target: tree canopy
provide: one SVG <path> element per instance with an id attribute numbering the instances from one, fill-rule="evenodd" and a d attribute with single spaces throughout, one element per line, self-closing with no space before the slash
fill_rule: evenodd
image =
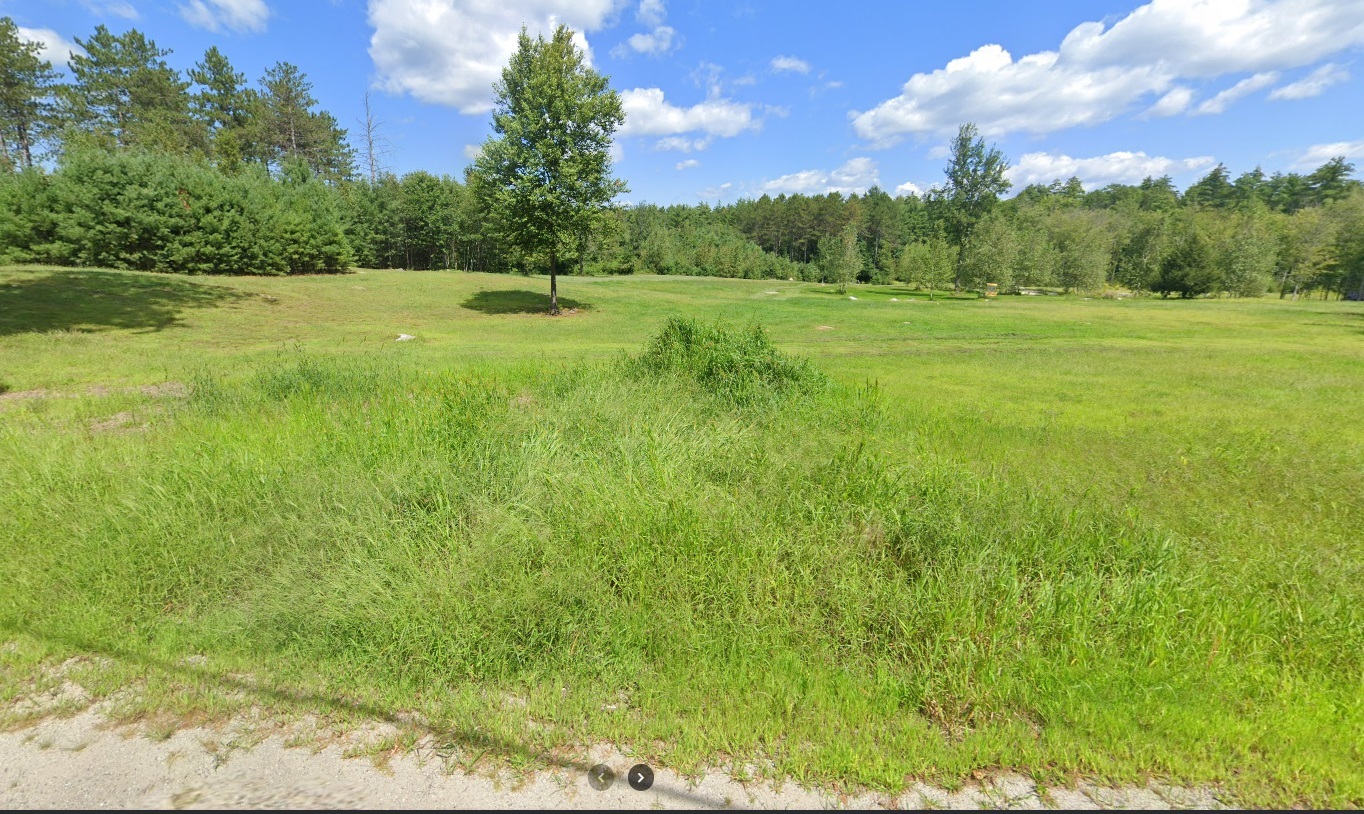
<path id="1" fill-rule="evenodd" d="M 493 135 L 484 143 L 475 164 L 481 194 L 506 231 L 506 237 L 528 255 L 547 255 L 551 277 L 551 313 L 558 313 L 557 278 L 559 260 L 617 195 L 627 189 L 623 182 L 612 177 L 609 149 L 614 132 L 625 121 L 621 101 L 606 77 L 587 66 L 583 52 L 573 43 L 571 30 L 561 24 L 548 42 L 542 35 L 532 40 L 523 27 L 516 51 L 494 87 Z"/>

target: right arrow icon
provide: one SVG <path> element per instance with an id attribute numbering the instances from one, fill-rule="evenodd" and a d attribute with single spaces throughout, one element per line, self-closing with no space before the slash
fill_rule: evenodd
<path id="1" fill-rule="evenodd" d="M 646 764 L 637 764 L 631 768 L 627 776 L 628 780 L 630 786 L 637 791 L 646 791 L 652 786 L 654 779 L 654 774 L 652 769 Z"/>

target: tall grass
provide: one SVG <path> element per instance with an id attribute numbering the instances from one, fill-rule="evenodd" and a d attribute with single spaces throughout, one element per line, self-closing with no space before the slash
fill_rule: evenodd
<path id="1" fill-rule="evenodd" d="M 1284 572 L 1267 560 L 1229 591 L 1224 563 L 1135 509 L 1059 495 L 928 452 L 909 460 L 885 454 L 888 409 L 875 389 L 832 384 L 802 361 L 776 352 L 762 334 L 674 321 L 638 355 L 607 363 L 477 376 L 424 371 L 381 360 L 345 361 L 292 352 L 244 377 L 202 372 L 186 401 L 142 434 L 0 431 L 0 627 L 15 633 L 173 659 L 196 652 L 292 681 L 476 722 L 496 713 L 500 692 L 526 697 L 540 736 L 567 743 L 608 737 L 682 766 L 719 757 L 766 760 L 776 774 L 900 787 L 909 775 L 955 778 L 980 767 L 1021 766 L 1040 774 L 1086 773 L 1130 781 L 1147 773 L 1231 784 L 1254 801 L 1364 802 L 1358 734 L 1364 727 L 1358 679 L 1364 667 L 1360 591 L 1316 593 L 1276 582 Z"/>

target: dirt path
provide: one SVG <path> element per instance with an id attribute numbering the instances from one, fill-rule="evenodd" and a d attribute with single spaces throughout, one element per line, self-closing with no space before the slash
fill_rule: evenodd
<path id="1" fill-rule="evenodd" d="M 1109 790 L 1084 784 L 1075 789 L 1053 788 L 1041 790 L 1021 776 L 1004 776 L 953 792 L 920 785 L 896 797 L 872 794 L 850 797 L 785 784 L 779 789 L 754 783 L 744 785 L 717 771 L 691 782 L 668 770 L 659 770 L 649 791 L 635 792 L 623 778 L 632 761 L 603 747 L 588 758 L 612 767 L 620 778 L 602 792 L 588 784 L 587 766 L 572 765 L 516 778 L 505 772 L 499 779 L 448 768 L 438 755 L 422 748 L 381 761 L 345 756 L 343 747 L 334 744 L 320 750 L 295 745 L 297 737 L 279 733 L 261 737 L 259 722 L 180 730 L 157 741 L 130 727 L 112 725 L 94 708 L 68 718 L 49 718 L 19 731 L 0 733 L 0 808 L 794 808 L 1129 808 L 1218 807 L 1212 792 L 1158 786 Z"/>

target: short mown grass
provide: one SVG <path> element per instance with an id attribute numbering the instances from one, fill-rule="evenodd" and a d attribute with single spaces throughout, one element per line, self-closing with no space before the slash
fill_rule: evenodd
<path id="1" fill-rule="evenodd" d="M 104 654 L 114 663 L 88 681 L 104 693 L 140 681 L 140 713 L 214 714 L 257 703 L 395 717 L 408 711 L 450 749 L 527 761 L 604 739 L 679 769 L 755 763 L 769 776 L 897 790 L 915 777 L 950 783 L 1001 766 L 1048 779 L 1214 783 L 1245 804 L 1364 805 L 1364 634 L 1359 427 L 1338 421 L 1363 379 L 1357 307 L 1268 303 L 950 302 L 847 303 L 789 284 L 644 279 L 571 282 L 590 308 L 562 320 L 506 313 L 455 317 L 461 339 L 339 351 L 250 298 L 190 296 L 163 329 L 114 324 L 87 335 L 13 330 L 0 343 L 16 359 L 120 360 L 98 393 L 73 389 L 31 360 L 0 370 L 25 396 L 0 403 L 0 628 L 17 643 L 0 654 L 1 692 L 12 697 L 43 658 Z M 227 321 L 241 305 L 266 341 L 234 353 L 192 320 Z M 582 350 L 577 361 L 536 361 L 501 350 L 546 336 Z M 321 285 L 323 303 L 363 276 L 267 282 L 282 300 Z M 413 284 L 451 286 L 452 304 L 495 277 L 427 274 Z M 175 397 L 117 389 L 169 378 L 185 385 Z M 164 348 L 165 356 L 134 362 L 137 347 Z M 245 290 L 256 280 L 205 283 Z"/>

